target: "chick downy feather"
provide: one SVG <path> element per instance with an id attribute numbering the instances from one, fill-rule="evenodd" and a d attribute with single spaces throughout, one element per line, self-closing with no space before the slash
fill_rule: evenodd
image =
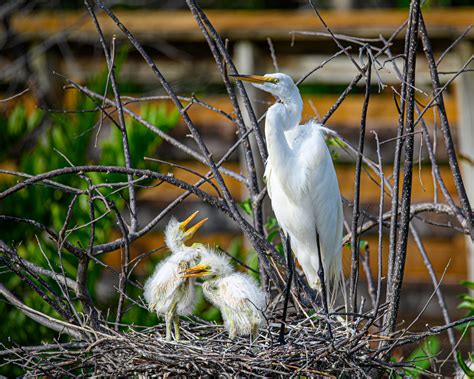
<path id="1" fill-rule="evenodd" d="M 212 270 L 212 275 L 203 284 L 203 293 L 208 300 L 221 310 L 225 326 L 228 331 L 234 325 L 236 335 L 247 335 L 251 334 L 257 329 L 263 325 L 264 321 L 263 311 L 266 306 L 266 295 L 252 278 L 246 274 L 238 272 L 234 272 L 227 257 L 221 255 L 215 251 L 210 250 L 207 254 L 203 256 L 200 263 L 210 266 Z"/>
<path id="2" fill-rule="evenodd" d="M 165 233 L 165 241 L 172 254 L 161 262 L 156 268 L 153 274 L 146 282 L 144 288 L 144 297 L 148 304 L 150 311 L 163 315 L 176 303 L 177 311 L 178 315 L 187 315 L 191 313 L 195 304 L 195 299 L 194 280 L 181 277 L 184 270 L 196 264 L 199 257 L 197 252 L 192 248 L 185 245 L 185 238 L 184 234 L 179 227 L 179 223 L 176 219 L 172 218 L 168 224 Z"/>

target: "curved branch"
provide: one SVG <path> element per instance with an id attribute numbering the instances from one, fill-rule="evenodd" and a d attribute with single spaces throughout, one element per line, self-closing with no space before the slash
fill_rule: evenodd
<path id="1" fill-rule="evenodd" d="M 54 318 L 46 315 L 36 310 L 29 307 L 24 304 L 12 293 L 2 284 L 0 282 L 0 295 L 3 295 L 10 304 L 14 306 L 21 311 L 27 316 L 33 320 L 44 326 L 60 333 L 64 333 L 69 335 L 77 339 L 82 339 L 83 336 L 82 333 L 77 330 L 77 326 L 68 323 Z"/>
<path id="2" fill-rule="evenodd" d="M 456 215 L 454 211 L 448 206 L 444 204 L 424 203 L 420 203 L 410 206 L 410 212 L 412 218 L 416 214 L 426 212 L 432 212 L 446 214 L 450 216 L 455 217 Z M 378 219 L 374 219 L 366 222 L 362 226 L 357 229 L 357 235 L 365 232 L 378 224 Z M 349 233 L 344 236 L 343 240 L 343 244 L 348 243 L 351 239 L 351 233 Z M 387 220 L 391 218 L 391 210 L 383 214 L 383 221 Z"/>
<path id="3" fill-rule="evenodd" d="M 202 199 L 204 201 L 215 207 L 227 210 L 227 208 L 222 201 L 195 187 L 185 182 L 175 178 L 173 176 L 157 173 L 150 170 L 144 170 L 134 169 L 117 166 L 76 166 L 74 167 L 67 167 L 50 171 L 45 173 L 34 176 L 21 182 L 0 193 L 0 199 L 5 198 L 14 193 L 33 184 L 58 176 L 72 174 L 77 174 L 85 172 L 91 172 L 114 173 L 137 176 L 143 176 L 164 181 L 177 187 L 191 192 Z"/>

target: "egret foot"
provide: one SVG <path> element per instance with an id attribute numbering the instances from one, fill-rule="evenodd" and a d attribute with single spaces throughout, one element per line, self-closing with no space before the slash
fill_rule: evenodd
<path id="1" fill-rule="evenodd" d="M 174 324 L 175 338 L 176 341 L 179 341 L 180 339 L 179 319 L 179 318 L 178 314 L 177 316 L 176 314 L 173 321 Z"/>

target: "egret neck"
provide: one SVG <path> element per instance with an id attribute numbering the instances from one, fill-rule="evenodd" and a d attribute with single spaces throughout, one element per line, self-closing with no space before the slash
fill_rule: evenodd
<path id="1" fill-rule="evenodd" d="M 289 143 L 285 133 L 289 132 L 299 125 L 301 118 L 303 102 L 301 97 L 295 85 L 296 90 L 289 93 L 281 94 L 279 97 L 280 102 L 276 103 L 269 108 L 266 115 L 265 135 L 269 152 L 269 159 L 274 167 L 280 167 L 282 170 L 278 172 L 286 176 L 286 178 L 280 178 L 285 181 L 290 181 L 291 172 L 293 172 L 295 162 L 290 158 L 295 156 Z"/>

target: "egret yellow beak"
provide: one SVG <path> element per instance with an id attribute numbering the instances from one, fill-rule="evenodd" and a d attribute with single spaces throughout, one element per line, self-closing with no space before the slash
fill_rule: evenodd
<path id="1" fill-rule="evenodd" d="M 270 77 L 265 76 L 253 75 L 235 75 L 231 74 L 227 76 L 229 76 L 234 78 L 234 79 L 256 83 L 264 83 L 269 82 L 274 84 L 278 83 L 278 79 Z"/>
<path id="2" fill-rule="evenodd" d="M 180 229 L 184 232 L 186 240 L 189 240 L 200 228 L 208 219 L 209 218 L 204 218 L 204 219 L 200 221 L 190 228 L 186 230 L 187 225 L 195 218 L 199 211 L 197 211 L 192 214 L 185 220 L 180 223 Z"/>
<path id="3" fill-rule="evenodd" d="M 208 266 L 207 266 L 203 264 L 199 264 L 197 265 L 192 267 L 184 271 L 184 275 L 182 275 L 183 278 L 196 277 L 201 277 L 210 274 L 210 270 L 209 270 Z"/>

